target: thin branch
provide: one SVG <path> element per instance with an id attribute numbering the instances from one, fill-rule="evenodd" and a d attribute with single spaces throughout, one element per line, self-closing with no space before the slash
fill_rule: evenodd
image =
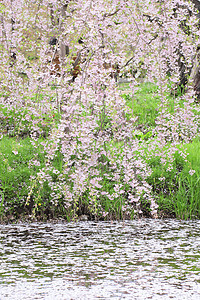
<path id="1" fill-rule="evenodd" d="M 106 13 L 103 15 L 103 19 L 107 18 L 105 17 L 110 17 L 115 15 L 116 14 L 121 10 L 119 9 L 118 8 L 115 12 L 111 13 Z"/>

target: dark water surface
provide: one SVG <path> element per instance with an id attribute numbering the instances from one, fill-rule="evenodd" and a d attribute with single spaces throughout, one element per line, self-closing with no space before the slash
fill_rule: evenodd
<path id="1" fill-rule="evenodd" d="M 200 299 L 200 221 L 155 220 L 145 219 L 140 221 L 114 222 L 86 222 L 59 224 L 38 223 L 14 225 L 0 225 L 0 300 L 50 299 L 54 300 L 73 299 L 184 299 Z"/>

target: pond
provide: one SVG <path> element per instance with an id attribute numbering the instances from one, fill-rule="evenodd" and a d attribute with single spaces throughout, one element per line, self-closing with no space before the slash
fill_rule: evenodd
<path id="1" fill-rule="evenodd" d="M 141 219 L 132 221 L 118 222 L 89 222 L 67 223 L 39 223 L 8 225 L 0 225 L 0 300 L 56 299 L 60 300 L 67 299 L 168 299 L 200 299 L 200 221 L 190 221 Z"/>

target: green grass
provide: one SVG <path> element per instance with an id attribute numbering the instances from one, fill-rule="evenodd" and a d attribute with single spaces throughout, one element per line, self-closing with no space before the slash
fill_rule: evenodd
<path id="1" fill-rule="evenodd" d="M 133 96 L 128 83 L 120 85 L 119 88 L 122 92 L 122 96 L 126 101 L 127 106 L 130 108 L 132 114 L 131 117 L 137 116 L 138 118 L 136 123 L 142 128 L 148 130 L 151 128 L 155 127 L 155 120 L 158 115 L 160 108 L 161 101 L 160 97 L 158 93 L 158 88 L 155 84 L 148 82 L 139 85 L 136 91 Z M 165 94 L 168 104 L 167 108 L 170 113 L 174 113 L 174 106 L 176 102 L 176 98 L 172 95 Z M 179 104 L 182 108 L 184 100 L 179 100 Z"/>
<path id="2" fill-rule="evenodd" d="M 50 129 L 54 123 L 58 123 L 60 119 L 60 115 L 56 109 L 52 110 L 47 113 L 43 113 L 38 110 L 38 116 L 35 115 L 35 110 L 31 107 L 25 108 L 27 107 L 21 107 L 9 109 L 0 104 L 0 112 L 1 110 L 0 119 L 0 135 L 4 134 L 15 137 L 15 136 L 22 137 L 29 136 L 32 130 L 33 124 L 33 120 L 36 126 L 37 123 L 38 131 L 38 135 L 45 137 L 49 135 Z"/>
<path id="3" fill-rule="evenodd" d="M 10 213 L 12 214 L 18 211 L 21 211 L 24 206 L 28 193 L 30 182 L 30 176 L 33 175 L 28 165 L 30 160 L 33 159 L 35 152 L 30 142 L 30 138 L 19 140 L 12 138 L 5 137 L 0 140 L 0 191 L 2 196 L 4 200 L 5 214 Z"/>
<path id="4" fill-rule="evenodd" d="M 39 169 L 45 166 L 45 155 L 40 147 L 35 148 L 31 143 L 29 137 L 22 139 L 5 136 L 0 141 L 0 199 L 2 199 L 0 205 L 0 215 L 11 215 L 16 218 L 21 215 L 26 214 L 31 214 L 34 206 L 36 202 L 38 190 L 40 190 L 41 206 L 41 210 L 43 210 L 50 206 L 48 199 L 50 192 L 50 188 L 46 185 L 40 187 L 38 182 L 36 181 L 33 194 L 30 199 L 29 203 L 26 203 L 28 195 L 33 184 L 31 177 L 36 176 Z M 31 162 L 37 160 L 41 166 L 30 165 Z"/>
<path id="5" fill-rule="evenodd" d="M 132 96 L 130 91 L 124 87 L 121 90 L 125 92 L 121 94 L 126 101 L 126 102 L 132 113 L 132 116 L 136 116 L 138 117 L 137 124 L 141 125 L 145 128 L 149 128 L 150 127 L 155 126 L 155 119 L 158 113 L 158 109 L 160 102 L 160 98 L 157 94 L 157 89 L 158 89 L 156 85 L 149 83 L 144 83 L 139 86 L 139 87 L 136 93 Z"/>
<path id="6" fill-rule="evenodd" d="M 182 148 L 186 149 L 188 154 L 187 162 L 177 153 L 176 153 L 172 171 L 167 171 L 167 167 L 163 168 L 159 161 L 159 159 L 153 158 L 150 163 L 152 167 L 153 171 L 152 175 L 149 177 L 148 182 L 153 186 L 154 195 L 156 195 L 159 206 L 160 213 L 164 215 L 174 216 L 181 219 L 187 219 L 200 218 L 200 140 L 196 139 L 191 143 L 182 145 Z M 193 175 L 189 175 L 191 170 L 195 171 Z"/>
<path id="7" fill-rule="evenodd" d="M 184 145 L 183 147 L 186 148 L 188 155 L 188 164 L 185 165 L 178 179 L 178 184 L 179 188 L 174 199 L 175 203 L 176 216 L 182 219 L 200 218 L 200 140 L 196 139 L 193 143 Z M 190 175 L 190 171 L 195 171 L 194 175 Z"/>

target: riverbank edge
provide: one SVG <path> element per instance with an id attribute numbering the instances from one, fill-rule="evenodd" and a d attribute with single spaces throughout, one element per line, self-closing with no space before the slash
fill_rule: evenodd
<path id="1" fill-rule="evenodd" d="M 143 216 L 138 216 L 138 215 L 133 218 L 130 218 L 130 216 L 126 216 L 123 218 L 115 218 L 114 216 L 108 215 L 105 217 L 97 217 L 97 218 L 86 215 L 82 215 L 77 217 L 77 218 L 69 220 L 65 217 L 59 217 L 51 218 L 47 216 L 36 216 L 26 215 L 20 216 L 17 218 L 11 215 L 7 215 L 9 216 L 2 216 L 0 219 L 0 225 L 18 224 L 27 223 L 50 223 L 55 224 L 59 223 L 80 222 L 85 222 L 94 221 L 98 223 L 99 222 L 119 222 L 135 220 L 148 219 L 156 220 L 153 218 L 149 216 L 141 215 Z M 180 218 L 177 218 L 174 213 L 164 212 L 166 211 L 159 211 L 156 219 L 161 220 L 170 219 L 175 219 L 180 220 Z"/>

